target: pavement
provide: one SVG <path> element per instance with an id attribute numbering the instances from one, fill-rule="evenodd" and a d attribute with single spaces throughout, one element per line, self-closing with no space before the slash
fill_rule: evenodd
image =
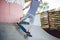
<path id="1" fill-rule="evenodd" d="M 49 34 L 39 26 L 35 26 L 33 25 L 29 27 L 31 27 L 30 31 L 32 36 L 33 37 L 29 37 L 26 39 L 23 40 L 60 40 L 60 39 L 53 36 Z M 26 29 L 29 25 L 24 25 Z M 20 32 L 21 32 L 21 31 L 20 30 Z"/>
<path id="2" fill-rule="evenodd" d="M 32 28 L 30 30 L 32 37 L 24 38 L 25 33 L 20 29 L 21 30 L 17 30 L 15 26 L 17 25 L 11 24 L 1 24 L 0 22 L 0 40 L 60 40 L 60 38 L 57 38 L 49 34 L 44 30 L 41 28 L 41 25 L 39 17 L 38 19 L 39 15 L 36 15 L 35 22 L 34 20 L 34 25 L 23 25 L 27 30 L 29 26 L 30 27 Z M 37 21 L 36 22 L 36 20 L 37 20 Z"/>

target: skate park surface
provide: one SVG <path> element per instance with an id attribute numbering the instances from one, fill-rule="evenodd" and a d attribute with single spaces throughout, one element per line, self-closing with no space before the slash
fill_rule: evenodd
<path id="1" fill-rule="evenodd" d="M 32 37 L 29 37 L 25 39 L 24 36 L 21 35 L 23 33 L 20 34 L 21 36 L 21 38 L 22 36 L 24 40 L 60 40 L 60 39 L 53 36 L 49 34 L 45 31 L 39 26 L 31 26 L 31 30 L 30 30 Z M 28 25 L 23 25 L 26 27 Z M 21 31 L 20 30 L 20 32 L 21 32 Z"/>
<path id="2" fill-rule="evenodd" d="M 33 25 L 23 25 L 27 30 L 28 27 L 32 27 L 31 28 L 29 31 L 31 32 L 32 37 L 30 37 L 24 38 L 25 33 L 20 29 L 21 30 L 17 30 L 15 27 L 15 26 L 12 25 L 12 26 L 7 25 L 3 28 L 5 29 L 1 29 L 4 27 L 0 27 L 0 31 L 3 31 L 0 33 L 1 35 L 0 36 L 2 35 L 2 37 L 0 37 L 0 39 L 1 40 L 1 39 L 4 40 L 60 40 L 60 39 L 53 36 L 49 34 L 45 31 L 42 29 L 39 17 L 39 15 L 35 15 L 38 17 L 35 17 Z M 37 20 L 37 21 L 36 22 L 36 20 Z"/>
<path id="3" fill-rule="evenodd" d="M 41 18 L 39 16 L 41 15 L 36 15 L 34 21 L 33 25 L 22 25 L 26 28 L 30 26 L 32 28 L 30 30 L 32 37 L 29 37 L 25 39 L 24 36 L 24 32 L 23 34 L 22 30 L 20 30 L 20 34 L 23 39 L 24 40 L 60 40 L 60 38 L 57 38 L 49 34 L 44 30 L 43 30 L 41 26 L 41 22 L 40 21 L 42 20 L 38 19 Z M 37 18 L 37 17 L 38 17 L 39 18 Z M 36 22 L 36 20 L 37 20 L 37 21 Z"/>

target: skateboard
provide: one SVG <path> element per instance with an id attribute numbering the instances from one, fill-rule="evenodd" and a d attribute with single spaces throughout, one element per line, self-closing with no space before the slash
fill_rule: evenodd
<path id="1" fill-rule="evenodd" d="M 25 23 L 29 25 L 29 23 L 28 22 L 24 22 L 24 23 L 22 21 L 21 23 L 17 23 L 18 27 L 18 29 L 22 29 L 23 32 L 25 32 L 24 38 L 31 37 L 33 36 L 29 33 L 31 32 L 27 32 L 25 28 L 24 29 L 23 25 L 20 24 L 26 24 Z"/>

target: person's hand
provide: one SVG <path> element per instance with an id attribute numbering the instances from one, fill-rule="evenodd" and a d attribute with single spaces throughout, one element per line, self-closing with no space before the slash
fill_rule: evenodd
<path id="1" fill-rule="evenodd" d="M 23 10 L 27 9 L 28 7 L 27 5 L 24 9 L 23 7 Z"/>
<path id="2" fill-rule="evenodd" d="M 19 18 L 22 19 L 24 17 Z"/>
<path id="3" fill-rule="evenodd" d="M 43 4 L 43 2 L 44 1 L 40 0 L 40 4 Z"/>
<path id="4" fill-rule="evenodd" d="M 25 10 L 25 9 L 26 8 L 22 9 Z"/>

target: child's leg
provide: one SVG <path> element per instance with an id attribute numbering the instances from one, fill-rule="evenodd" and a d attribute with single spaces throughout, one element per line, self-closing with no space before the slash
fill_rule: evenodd
<path id="1" fill-rule="evenodd" d="M 29 14 L 28 14 L 22 18 L 21 21 L 22 21 L 26 20 L 29 16 Z"/>
<path id="2" fill-rule="evenodd" d="M 30 22 L 30 25 L 32 24 L 34 20 L 34 16 L 30 14 L 28 14 L 29 16 L 28 17 L 30 20 L 29 24 Z M 31 28 L 31 26 L 28 26 L 27 30 L 26 31 L 27 35 L 31 37 L 32 37 L 32 36 L 29 31 Z"/>
<path id="3" fill-rule="evenodd" d="M 30 15 L 29 19 L 30 17 L 30 25 L 32 25 L 34 20 L 34 16 L 32 15 Z"/>

